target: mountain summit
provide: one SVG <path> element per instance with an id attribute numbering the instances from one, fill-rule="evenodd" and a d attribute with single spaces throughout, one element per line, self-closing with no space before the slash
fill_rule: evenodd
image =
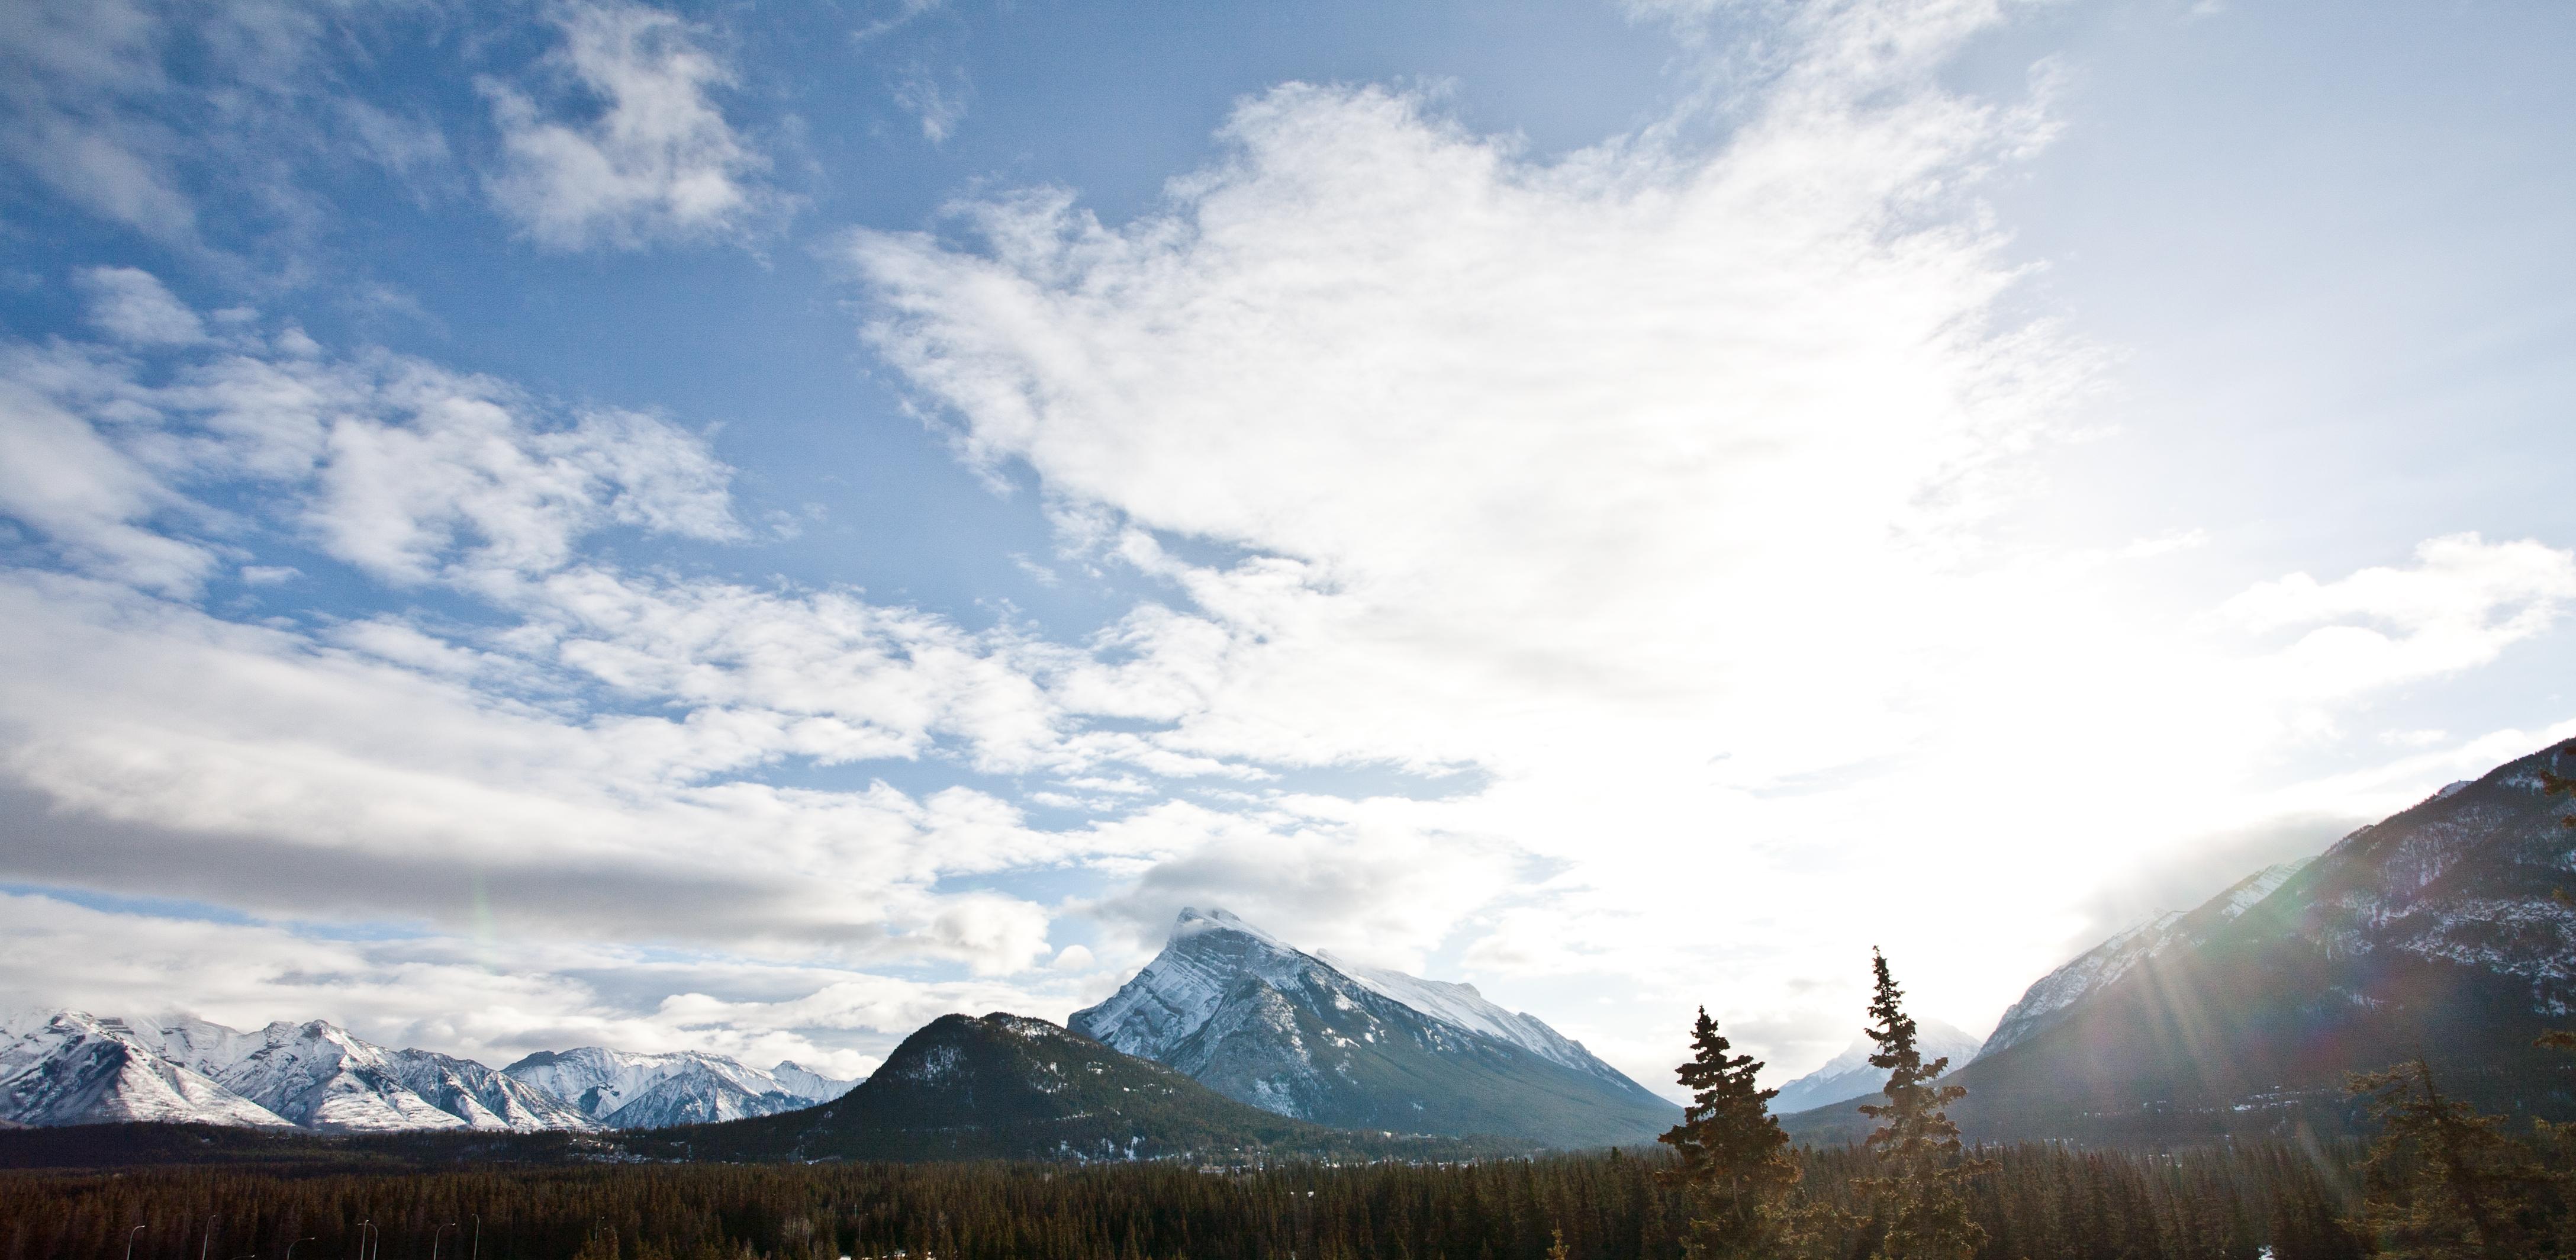
<path id="1" fill-rule="evenodd" d="M 1448 1135 L 1490 1134 L 1570 1147 L 1647 1141 L 1679 1118 L 1679 1111 L 1534 1017 L 1500 1009 L 1467 985 L 1429 981 L 1394 971 L 1353 967 L 1307 953 L 1221 909 L 1183 909 L 1164 950 L 1110 999 L 1073 1015 L 1069 1027 L 1121 1051 L 1172 1066 L 1228 1097 L 1278 1114 L 1335 1126 Z"/>

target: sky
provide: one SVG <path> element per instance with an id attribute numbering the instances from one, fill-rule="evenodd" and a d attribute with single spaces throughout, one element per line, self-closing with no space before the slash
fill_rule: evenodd
<path id="1" fill-rule="evenodd" d="M 1668 1093 L 1698 1005 L 1786 1081 L 1858 1035 L 1871 948 L 1884 948 L 1918 1013 L 1981 1031 L 2040 974 L 2104 937 L 2576 731 L 2576 80 L 2576 8 L 2183 0 L 1632 0 L 1628 3 L 760 3 L 5 0 L 0 122 L 0 1006 L 341 1022 L 366 1038 L 507 1062 L 538 1048 L 704 1049 L 856 1075 L 938 1013 L 1009 1010 L 1058 1020 L 1131 977 L 1183 906 L 1221 906 L 1311 949 L 1479 986 Z"/>

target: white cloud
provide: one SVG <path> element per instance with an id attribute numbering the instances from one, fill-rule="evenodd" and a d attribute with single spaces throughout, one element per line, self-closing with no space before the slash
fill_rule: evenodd
<path id="1" fill-rule="evenodd" d="M 967 111 L 966 90 L 962 80 L 954 87 L 943 84 L 938 76 L 925 67 L 913 65 L 898 76 L 891 90 L 896 103 L 918 118 L 924 138 L 935 145 L 943 143 L 963 120 Z"/>
<path id="2" fill-rule="evenodd" d="M 307 234 L 329 217 L 321 200 L 307 192 L 307 161 L 362 152 L 408 179 L 438 156 L 444 141 L 423 124 L 398 124 L 365 106 L 334 98 L 343 81 L 325 64 L 326 29 L 369 22 L 380 5 L 313 5 L 292 0 L 255 0 L 212 6 L 175 5 L 145 0 L 0 0 L 0 24 L 11 36 L 0 44 L 0 152 L 37 183 L 84 212 L 209 261 L 260 236 Z"/>
<path id="3" fill-rule="evenodd" d="M 1928 1010 L 1968 1022 L 2001 1009 L 2088 918 L 2081 901 L 2139 853 L 2272 817 L 2281 802 L 2257 770 L 2381 682 L 2468 669 L 2555 616 L 2565 555 L 2537 545 L 2430 544 L 2413 574 L 2249 598 L 2303 625 L 2360 613 L 2412 616 L 2367 653 L 2290 652 L 2194 634 L 2197 608 L 2151 605 L 2128 575 L 2203 534 L 2128 550 L 2002 546 L 1983 525 L 2037 487 L 2029 457 L 2079 414 L 2102 357 L 2051 328 L 2002 316 L 2019 273 L 1973 195 L 1978 175 L 2046 138 L 2046 116 L 1946 92 L 1935 70 L 1999 11 L 1986 3 L 1853 3 L 1775 12 L 1762 88 L 1714 143 L 1694 116 L 1544 163 L 1386 89 L 1286 85 L 1238 108 L 1220 161 L 1174 182 L 1168 208 L 1111 227 L 1062 189 L 1031 189 L 963 206 L 969 246 L 924 234 L 854 233 L 847 254 L 878 305 L 865 334 L 982 464 L 1025 463 L 1057 506 L 1071 551 L 1170 584 L 1172 607 L 1142 606 L 1058 690 L 1070 705 L 1173 723 L 1150 741 L 1163 753 L 1269 766 L 1476 767 L 1484 786 L 1446 801 L 1373 805 L 1382 836 L 1258 865 L 1243 855 L 1310 852 L 1270 794 L 1167 821 L 1158 862 L 1102 909 L 1142 924 L 1181 901 L 1228 895 L 1290 935 L 1332 942 L 1411 922 L 1379 947 L 1415 959 L 1447 940 L 1492 992 L 1538 992 L 1573 975 L 1624 1010 L 1611 1035 L 1666 1055 L 1695 1001 L 1783 1030 L 1858 995 L 1871 943 L 1891 948 Z M 2106 766 L 2123 781 L 2194 785 L 2102 811 Z M 1215 541 L 1242 560 L 1185 563 L 1158 536 Z M 2320 683 L 2286 690 L 2259 681 L 2285 663 Z M 1913 889 L 1876 899 L 1855 883 Z"/>
<path id="4" fill-rule="evenodd" d="M 139 271 L 93 275 L 106 343 L 11 347 L 0 362 L 0 508 L 36 539 L 0 578 L 0 786 L 12 877 L 425 930 L 420 945 L 363 947 L 272 928 L 148 923 L 76 986 L 114 997 L 189 949 L 262 960 L 251 988 L 178 967 L 234 1020 L 329 1013 L 384 1039 L 450 1046 L 805 1046 L 983 1003 L 1057 1014 L 1140 958 L 1180 903 L 1222 903 L 1309 944 L 1477 981 L 1660 1083 L 1690 1006 L 1704 1000 L 1796 1063 L 1840 1049 L 1870 943 L 1894 950 L 1928 1014 L 1990 1014 L 2094 920 L 2089 893 L 2183 836 L 2289 843 L 2271 821 L 2340 816 L 2514 738 L 2471 734 L 2383 755 L 2375 778 L 2283 784 L 2258 772 L 2393 684 L 2468 671 L 2548 629 L 2570 597 L 2570 556 L 2543 544 L 2434 539 L 2407 566 L 2158 605 L 2128 576 L 2211 537 L 2188 527 L 2127 548 L 2006 546 L 1984 524 L 2016 501 L 2096 364 L 2086 346 L 2001 314 L 2019 274 L 1972 196 L 1979 173 L 2045 137 L 2046 119 L 1944 91 L 1932 71 L 1994 12 L 1980 3 L 1741 8 L 1772 59 L 1722 120 L 1696 113 L 1547 162 L 1399 92 L 1288 85 L 1242 105 L 1220 161 L 1175 183 L 1163 210 L 1113 228 L 1045 188 L 966 206 L 977 246 L 862 232 L 848 250 L 880 305 L 867 333 L 980 464 L 1034 468 L 1072 575 L 1114 572 L 1157 591 L 1082 644 L 872 602 L 861 593 L 608 562 L 601 535 L 748 543 L 712 442 L 668 417 L 560 403 L 420 360 L 199 319 Z M 640 6 L 569 5 L 551 67 L 600 105 L 596 116 L 487 83 L 510 162 L 488 190 L 543 245 L 617 246 L 738 231 L 774 197 L 715 96 L 733 80 L 701 30 Z M 1055 900 L 980 889 L 1000 873 L 1080 872 L 1092 881 Z M 13 983 L 123 921 L 43 912 L 66 926 Z M 516 980 L 468 974 L 477 924 L 505 938 Z M 1438 800 L 1314 787 L 1457 774 Z M 900 760 L 908 786 L 783 787 Z M 226 569 L 261 589 L 218 614 L 196 592 Z M 858 973 L 900 964 L 969 978 L 930 986 Z M 1092 818 L 1049 830 L 1022 811 L 1051 805 Z M 717 960 L 658 971 L 644 944 Z M 1079 946 L 1052 936 L 1068 914 L 1102 929 Z"/>
<path id="5" fill-rule="evenodd" d="M 864 44 L 900 28 L 925 15 L 943 8 L 946 0 L 892 0 L 889 12 L 852 31 L 851 40 L 854 45 Z"/>
<path id="6" fill-rule="evenodd" d="M 267 484 L 272 505 L 293 507 L 292 520 L 327 553 L 385 579 L 403 581 L 544 573 L 566 566 L 583 536 L 614 526 L 717 541 L 743 536 L 728 499 L 730 472 L 699 437 L 654 417 L 612 409 L 551 407 L 491 378 L 449 372 L 417 359 L 374 352 L 326 360 L 307 337 L 286 338 L 279 354 L 206 342 L 200 321 L 146 273 L 121 268 L 100 284 L 103 324 L 128 343 L 180 351 L 168 384 L 146 384 L 138 365 L 79 345 L 15 350 L 0 370 L 9 387 L 9 422 L 26 432 L 31 458 L 15 490 L 0 490 L 14 513 L 62 537 L 103 538 L 101 521 L 131 522 L 180 502 L 177 488 L 238 478 Z M 155 552 L 185 544 L 128 540 L 94 547 Z"/>
<path id="7" fill-rule="evenodd" d="M 376 351 L 335 357 L 306 342 L 271 355 L 240 339 L 165 347 L 148 361 L 73 342 L 12 349 L 0 363 L 0 418 L 24 456 L 0 476 L 0 507 L 51 542 L 76 573 L 0 570 L 0 599 L 13 623 L 0 698 L 0 783 L 27 815 L 7 862 L 18 876 L 353 918 L 456 922 L 463 875 L 488 881 L 487 911 L 540 935 L 670 939 L 823 959 L 945 962 L 978 974 L 1023 971 L 1053 954 L 1049 913 L 1026 899 L 942 886 L 950 878 L 1119 856 L 1136 836 L 1032 830 L 1011 803 L 961 786 L 911 795 L 880 784 L 841 791 L 778 788 L 746 778 L 778 762 L 953 759 L 996 773 L 1071 771 L 1154 753 L 1136 736 L 1087 737 L 1051 689 L 1082 672 L 1081 652 L 832 591 L 758 590 L 719 580 L 623 572 L 585 557 L 584 537 L 610 525 L 718 541 L 740 539 L 724 466 L 700 439 L 652 416 L 547 405 L 499 382 Z M 248 555 L 275 535 L 305 542 L 398 590 L 434 584 L 482 611 L 478 624 L 408 610 L 240 624 L 181 601 L 219 560 Z M 243 580 L 268 585 L 295 569 L 244 563 Z M 218 491 L 252 505 L 246 518 L 192 497 Z"/>
<path id="8" fill-rule="evenodd" d="M 0 138 L 9 155 L 57 191 L 93 212 L 165 240 L 185 240 L 194 233 L 194 210 L 169 169 L 179 145 L 175 136 L 140 112 L 123 108 L 125 97 L 154 94 L 169 87 L 160 60 L 161 25 L 143 6 L 124 0 L 69 5 L 13 0 L 0 10 L 13 37 L 0 43 L 0 88 L 9 102 Z"/>
<path id="9" fill-rule="evenodd" d="M 2412 568 L 2374 567 L 2325 584 L 2302 572 L 2254 586 L 2223 604 L 2216 615 L 2258 632 L 2313 627 L 2264 664 L 2272 685 L 2311 695 L 2342 696 L 2472 668 L 2493 661 L 2506 647 L 2546 631 L 2576 599 L 2576 553 L 2531 540 L 2489 544 L 2473 533 L 2430 539 L 2417 546 Z"/>
<path id="10" fill-rule="evenodd" d="M 620 947 L 454 935 L 346 940 L 287 923 L 213 921 L 88 908 L 50 897 L 0 893 L 0 992 L 25 1007 L 65 1007 L 139 1018 L 178 1009 L 237 1027 L 256 1028 L 272 1020 L 330 1019 L 379 1044 L 434 1049 L 502 1066 L 531 1051 L 601 1044 L 644 1051 L 707 1050 L 766 1067 L 784 1058 L 849 1077 L 865 1073 L 908 1032 L 946 1011 L 1007 1009 L 1063 1016 L 1075 1003 L 1063 980 L 1039 975 L 1036 989 L 984 981 L 926 982 L 807 966 L 787 967 L 719 955 L 650 955 Z"/>
<path id="11" fill-rule="evenodd" d="M 181 303 L 152 274 L 131 267 L 101 267 L 82 270 L 76 278 L 88 295 L 87 317 L 92 324 L 119 340 L 138 345 L 183 345 L 206 340 L 205 328 L 194 312 Z"/>
<path id="12" fill-rule="evenodd" d="M 480 81 L 501 134 L 508 165 L 486 182 L 493 201 L 541 244 L 569 250 L 604 244 L 629 249 L 655 239 L 699 237 L 732 231 L 771 197 L 758 178 L 769 162 L 729 124 L 712 93 L 735 83 L 734 72 L 719 55 L 702 46 L 706 34 L 668 13 L 639 3 L 572 3 L 561 5 L 556 19 L 566 42 L 547 62 L 602 103 L 595 117 L 571 121 L 550 116 L 517 87 L 489 78 Z"/>
<path id="13" fill-rule="evenodd" d="M 6 444 L 10 457 L 0 461 L 0 512 L 43 531 L 57 547 L 80 562 L 150 589 L 179 593 L 191 592 L 218 560 L 209 549 L 144 528 L 143 522 L 155 514 L 178 507 L 182 501 L 145 468 L 102 437 L 98 431 L 45 396 L 14 381 L 0 380 L 0 444 Z"/>

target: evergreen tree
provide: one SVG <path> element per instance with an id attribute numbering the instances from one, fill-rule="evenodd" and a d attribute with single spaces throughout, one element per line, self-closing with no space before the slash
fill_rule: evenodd
<path id="1" fill-rule="evenodd" d="M 2430 1260 L 2492 1260 L 2529 1254 L 2523 1217 L 2545 1180 L 2531 1148 L 2501 1133 L 2502 1117 L 2482 1116 L 2467 1104 L 2441 1096 L 2428 1065 L 2420 1059 L 2380 1073 L 2352 1076 L 2348 1092 L 2368 1096 L 2368 1108 L 2382 1128 L 2364 1163 L 2363 1225 L 2385 1255 Z"/>
<path id="2" fill-rule="evenodd" d="M 1867 1034 L 1878 1048 L 1867 1061 L 1891 1073 L 1882 1091 L 1888 1101 L 1859 1108 L 1881 1125 L 1864 1143 L 1877 1162 L 1879 1175 L 1869 1180 L 1885 1232 L 1876 1254 L 1882 1260 L 1966 1260 L 1975 1253 L 1987 1234 L 1971 1217 L 1965 1182 L 1994 1168 L 1991 1162 L 1968 1159 L 1945 1107 L 1966 1095 L 1964 1087 L 1934 1083 L 1949 1068 L 1946 1056 L 1925 1064 L 1920 1055 L 1916 1022 L 1901 1009 L 1902 990 L 1895 983 L 1883 954 L 1873 949 L 1874 991 Z"/>
<path id="3" fill-rule="evenodd" d="M 1694 1056 L 1676 1070 L 1680 1082 L 1693 1096 L 1681 1123 L 1657 1139 L 1675 1149 L 1680 1163 L 1663 1175 L 1685 1188 L 1692 1208 L 1686 1245 L 1692 1256 L 1723 1260 L 1776 1254 L 1792 1231 L 1787 1200 L 1801 1173 L 1788 1151 L 1788 1138 L 1766 1105 L 1778 1091 L 1757 1086 L 1756 1075 L 1764 1065 L 1747 1054 L 1731 1054 L 1731 1046 L 1703 1006 L 1694 1025 Z"/>

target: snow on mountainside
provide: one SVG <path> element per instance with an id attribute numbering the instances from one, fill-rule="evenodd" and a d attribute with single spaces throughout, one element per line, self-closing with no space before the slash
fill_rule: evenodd
<path id="1" fill-rule="evenodd" d="M 2560 898 L 2576 865 L 2576 807 L 2564 783 L 2576 770 L 2576 741 L 2559 741 L 2349 834 L 2291 875 L 2267 870 L 2172 923 L 2118 979 L 2087 986 L 2053 1021 L 1962 1069 L 1957 1082 L 1970 1091 L 1952 1117 L 1975 1137 L 2205 1141 L 2218 1132 L 2325 1135 L 2352 1122 L 2344 1090 L 2350 1074 L 2420 1058 L 2470 1106 L 2556 1122 L 2576 1118 L 2565 1059 L 2533 1044 L 2576 1012 L 2576 911 Z M 1829 1141 L 1861 1131 L 1861 1117 L 1825 1116 L 1797 1136 Z"/>
<path id="2" fill-rule="evenodd" d="M 827 1077 L 811 1071 L 792 1061 L 782 1061 L 769 1070 L 771 1075 L 787 1093 L 821 1102 L 833 1100 L 855 1088 L 859 1081 Z"/>
<path id="3" fill-rule="evenodd" d="M 380 1047 L 325 1021 L 279 1022 L 250 1033 L 187 1017 L 129 1021 L 74 1012 L 11 1011 L 0 1026 L 0 1122 L 41 1126 L 145 1120 L 305 1128 L 330 1132 L 591 1130 L 607 1127 L 654 1127 L 772 1114 L 835 1099 L 853 1086 L 787 1062 L 769 1073 L 711 1053 L 627 1054 L 597 1048 L 531 1056 L 507 1071 L 431 1051 Z"/>
<path id="4" fill-rule="evenodd" d="M 1068 1027 L 1131 1055 L 1163 1062 L 1215 1014 L 1239 972 L 1249 970 L 1276 985 L 1315 960 L 1219 908 L 1206 913 L 1184 908 L 1163 951 L 1107 1001 L 1074 1015 Z M 1213 935 L 1219 943 L 1215 950 L 1188 948 L 1193 941 Z"/>
<path id="5" fill-rule="evenodd" d="M 523 1131 L 595 1128 L 575 1109 L 474 1062 L 422 1050 L 385 1048 L 365 1041 L 326 1021 L 278 1022 L 250 1034 L 200 1020 L 176 1017 L 153 1021 L 114 1021 L 164 1060 L 207 1077 L 228 1091 L 299 1127 L 346 1133 L 448 1129 Z"/>
<path id="6" fill-rule="evenodd" d="M 503 1074 L 564 1100 L 594 1122 L 613 1128 L 656 1128 L 731 1120 L 801 1109 L 841 1096 L 855 1084 L 824 1077 L 784 1063 L 794 1072 L 785 1078 L 723 1056 L 699 1052 L 642 1053 L 584 1047 L 562 1052 L 537 1052 L 503 1069 Z"/>
<path id="7" fill-rule="evenodd" d="M 289 1127 L 289 1122 L 201 1073 L 169 1059 L 124 1023 L 69 1011 L 52 1014 L 40 1024 L 26 1017 L 12 1020 L 14 1035 L 0 1052 L 0 1119 L 31 1126 L 140 1122 L 183 1122 L 262 1127 Z"/>
<path id="8" fill-rule="evenodd" d="M 1427 980 L 1400 972 L 1351 964 L 1327 952 L 1317 955 L 1364 986 L 1433 1018 L 1520 1046 L 1554 1062 L 1611 1081 L 1626 1082 L 1628 1078 L 1580 1045 L 1528 1013 L 1509 1011 L 1485 999 L 1472 984 Z"/>
<path id="9" fill-rule="evenodd" d="M 1769 1106 L 1776 1115 L 1787 1115 L 1871 1094 L 1884 1086 L 1889 1072 L 1867 1063 L 1876 1046 L 1864 1035 L 1831 1061 L 1812 1072 L 1783 1085 Z M 1918 1046 L 1925 1061 L 1948 1057 L 1951 1071 L 1965 1065 L 1980 1052 L 1980 1038 L 1936 1019 L 1918 1019 Z"/>
<path id="10" fill-rule="evenodd" d="M 406 1086 L 391 1053 L 318 1019 L 300 1025 L 281 1021 L 266 1026 L 256 1047 L 231 1064 L 204 1064 L 219 1083 L 303 1127 L 342 1132 L 362 1132 L 475 1128 L 472 1118 L 443 1110 Z"/>
<path id="11" fill-rule="evenodd" d="M 2034 982 L 2014 1005 L 2008 1008 L 1978 1053 L 1989 1055 L 2026 1039 L 2063 1018 L 2075 1004 L 2115 982 L 2148 959 L 2219 924 L 2233 920 L 2272 894 L 2314 859 L 2300 859 L 2263 868 L 2226 889 L 2192 912 L 2166 912 L 2126 929 Z"/>
<path id="12" fill-rule="evenodd" d="M 1537 1021 L 1496 1008 L 1467 986 L 1435 983 L 1395 972 L 1347 968 L 1298 949 L 1220 909 L 1182 911 L 1165 949 L 1112 997 L 1068 1020 L 1069 1028 L 1121 1051 L 1175 1067 L 1227 1097 L 1279 1114 L 1340 1126 L 1450 1135 L 1495 1134 L 1572 1147 L 1644 1140 L 1671 1123 L 1679 1111 Z"/>
<path id="13" fill-rule="evenodd" d="M 404 1086 L 437 1108 L 465 1119 L 472 1129 L 545 1130 L 583 1130 L 597 1127 L 587 1116 L 565 1101 L 478 1062 L 415 1049 L 391 1052 L 389 1059 L 395 1076 Z"/>

